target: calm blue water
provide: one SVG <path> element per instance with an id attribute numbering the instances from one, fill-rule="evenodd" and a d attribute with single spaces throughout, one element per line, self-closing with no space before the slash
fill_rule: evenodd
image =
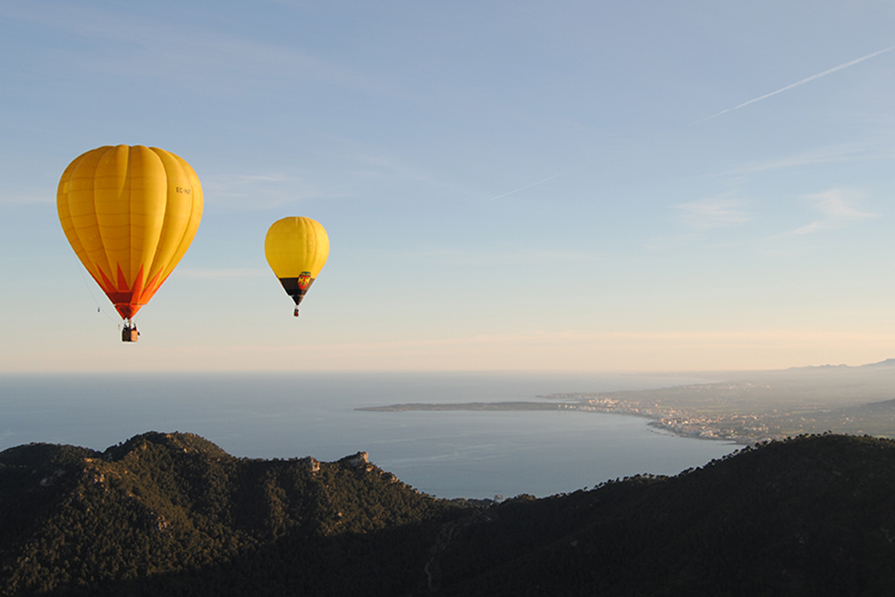
<path id="1" fill-rule="evenodd" d="M 0 450 L 30 442 L 66 443 L 101 450 L 146 431 L 191 432 L 207 438 L 235 456 L 259 458 L 286 458 L 310 456 L 329 462 L 361 450 L 369 452 L 371 461 L 419 490 L 440 497 L 494 497 L 529 493 L 540 497 L 593 486 L 605 480 L 641 473 L 675 474 L 686 468 L 700 466 L 738 448 L 733 444 L 676 437 L 653 432 L 645 419 L 583 412 L 362 412 L 355 408 L 409 402 L 446 402 L 532 400 L 539 394 L 645 388 L 692 383 L 697 380 L 676 377 L 549 375 L 527 374 L 460 374 L 281 373 L 275 374 L 155 374 L 0 376 Z"/>

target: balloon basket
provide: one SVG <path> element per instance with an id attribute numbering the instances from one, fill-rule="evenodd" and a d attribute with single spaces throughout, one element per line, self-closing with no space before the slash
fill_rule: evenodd
<path id="1" fill-rule="evenodd" d="M 139 336 L 139 332 L 136 327 L 137 326 L 132 327 L 125 325 L 122 329 L 122 342 L 134 342 L 138 341 Z"/>

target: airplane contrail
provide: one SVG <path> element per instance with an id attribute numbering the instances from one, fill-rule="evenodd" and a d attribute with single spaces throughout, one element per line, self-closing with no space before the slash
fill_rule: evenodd
<path id="1" fill-rule="evenodd" d="M 560 176 L 563 173 L 559 173 L 544 179 L 524 186 L 502 194 L 491 198 L 491 201 L 505 197 L 548 181 Z"/>
<path id="2" fill-rule="evenodd" d="M 895 46 L 891 46 L 883 49 L 811 76 L 772 92 L 750 100 L 738 105 L 724 110 L 703 120 L 709 120 L 715 118 L 729 112 L 737 110 L 751 104 L 758 102 L 825 76 L 852 66 L 882 54 L 895 50 Z"/>

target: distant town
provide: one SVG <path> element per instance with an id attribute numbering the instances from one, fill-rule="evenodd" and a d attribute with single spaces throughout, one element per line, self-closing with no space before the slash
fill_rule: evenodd
<path id="1" fill-rule="evenodd" d="M 733 414 L 711 415 L 632 400 L 596 395 L 580 394 L 574 397 L 579 401 L 561 404 L 564 408 L 587 411 L 644 417 L 650 419 L 649 426 L 681 436 L 708 439 L 725 440 L 745 444 L 751 444 L 769 439 L 786 437 L 787 434 L 771 427 L 756 414 Z M 572 399 L 573 395 L 548 395 L 549 399 Z"/>
<path id="2" fill-rule="evenodd" d="M 586 393 L 561 393 L 536 396 L 535 400 L 510 402 L 418 403 L 362 408 L 367 411 L 448 410 L 573 410 L 645 417 L 654 429 L 686 437 L 728 441 L 747 445 L 809 433 L 832 432 L 895 438 L 895 360 L 857 367 L 835 366 L 797 368 L 777 371 L 739 372 L 704 374 L 726 378 L 722 381 L 642 390 Z"/>

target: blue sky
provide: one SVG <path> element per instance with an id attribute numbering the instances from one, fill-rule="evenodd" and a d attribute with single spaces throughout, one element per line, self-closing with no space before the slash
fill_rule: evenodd
<path id="1" fill-rule="evenodd" d="M 263 1 L 54 2 L 7 0 L 0 5 L 0 338 L 0 371 L 157 370 L 538 370 L 627 371 L 747 369 L 878 361 L 895 355 L 895 242 L 890 231 L 895 217 L 895 6 L 887 2 L 417 2 Z M 132 346 L 118 341 L 117 315 L 68 247 L 55 212 L 55 189 L 64 167 L 84 151 L 109 144 L 153 145 L 181 155 L 197 170 L 205 192 L 205 214 L 192 248 L 137 320 L 144 335 Z M 263 237 L 271 222 L 288 215 L 312 216 L 328 229 L 332 247 L 328 262 L 294 320 L 287 297 L 264 260 Z"/>

